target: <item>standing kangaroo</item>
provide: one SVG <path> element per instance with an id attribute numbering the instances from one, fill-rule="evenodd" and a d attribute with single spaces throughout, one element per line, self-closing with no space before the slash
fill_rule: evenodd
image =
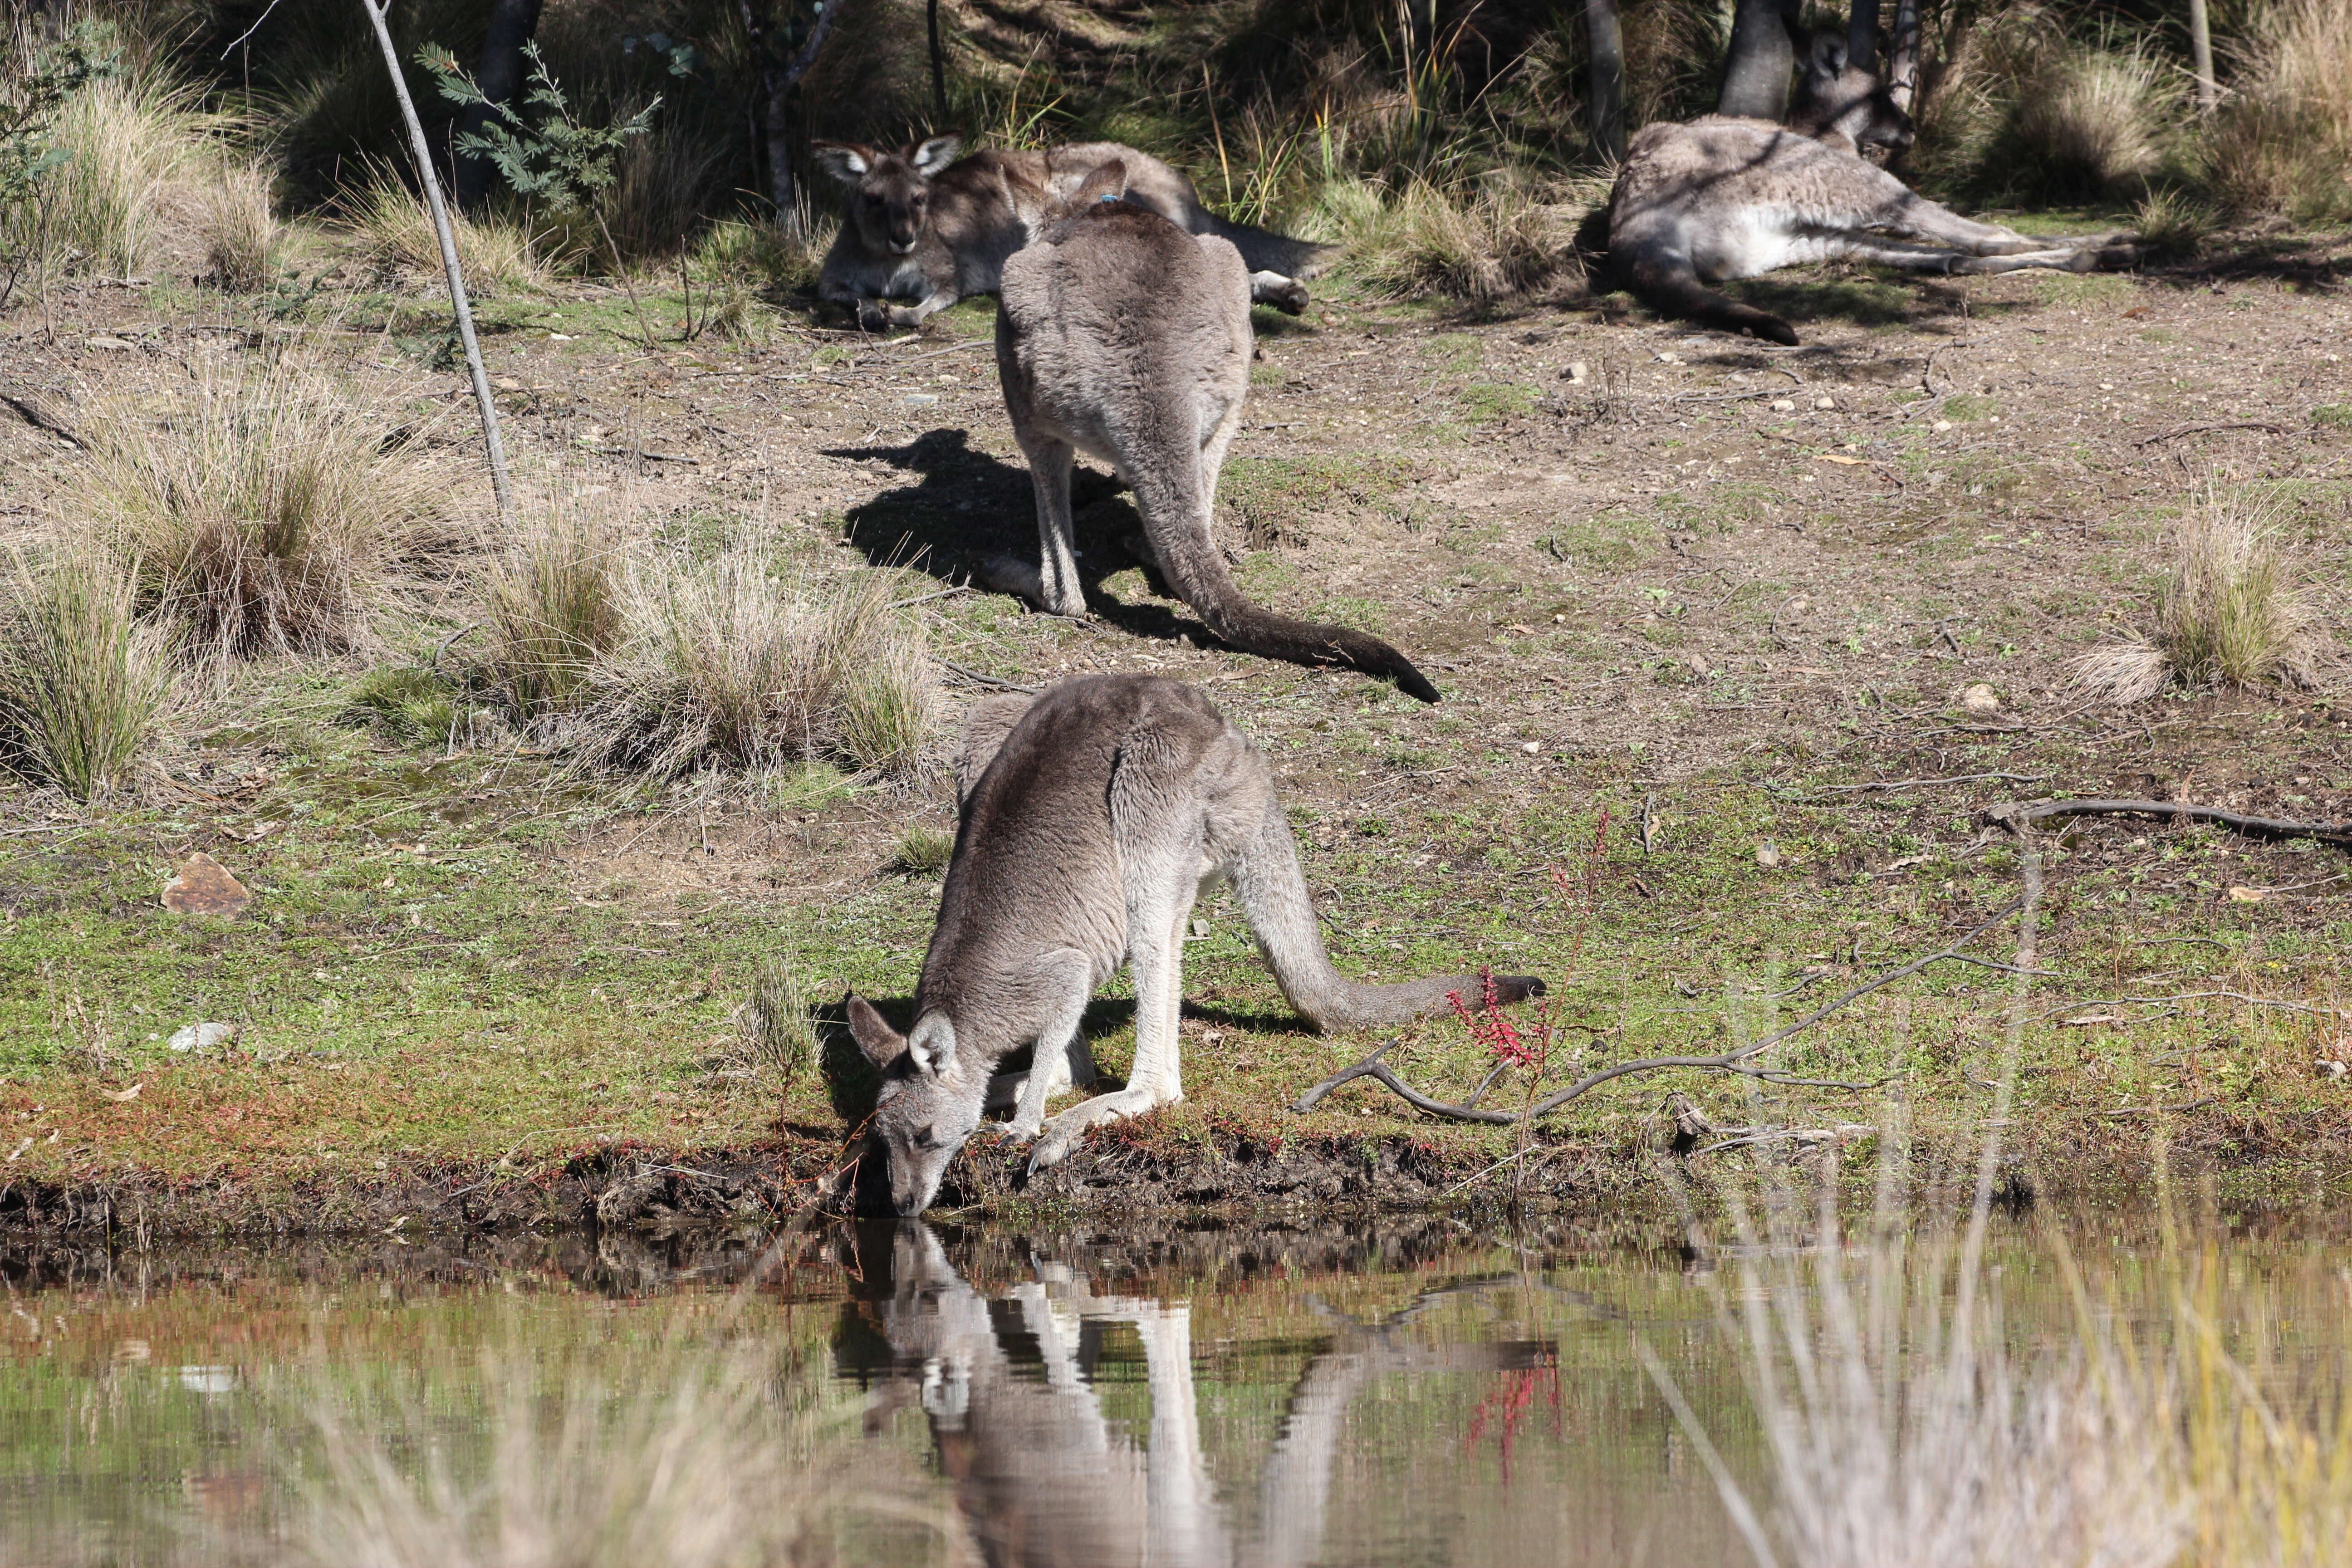
<path id="1" fill-rule="evenodd" d="M 1116 158 L 1130 171 L 1130 197 L 1192 234 L 1223 236 L 1248 259 L 1252 299 L 1297 315 L 1309 298 L 1304 283 L 1328 247 L 1223 219 L 1202 205 L 1190 181 L 1157 158 L 1116 143 L 1082 143 L 1034 151 L 983 150 L 957 160 L 961 138 L 942 135 L 888 153 L 858 143 L 819 142 L 812 149 L 817 163 L 852 191 L 849 215 L 820 270 L 819 297 L 852 307 L 866 330 L 914 326 L 968 295 L 997 293 L 1005 259 L 1030 241 L 1055 202 L 1066 200 L 1093 169 Z M 913 306 L 890 305 L 892 299 L 913 299 Z"/>
<path id="2" fill-rule="evenodd" d="M 1633 138 L 1608 208 L 1610 261 L 1624 287 L 1662 313 L 1794 346 L 1799 339 L 1788 321 L 1706 287 L 1727 279 L 1753 277 L 1787 265 L 1844 257 L 1907 269 L 1977 274 L 2040 267 L 2078 272 L 2132 263 L 2137 252 L 2113 235 L 2075 239 L 2039 238 L 1967 219 L 1919 195 L 1859 154 L 1866 145 L 1908 146 L 1914 124 L 1871 73 L 1849 65 L 1843 39 L 1823 37 L 1813 46 L 1796 108 L 1786 129 L 1758 120 L 1717 116 L 1647 126 Z"/>
<path id="3" fill-rule="evenodd" d="M 1031 1171 L 1060 1162 L 1088 1125 L 1181 1100 L 1178 1036 L 1183 935 L 1196 896 L 1221 879 L 1233 881 L 1260 951 L 1290 1004 L 1319 1031 L 1397 1022 L 1433 1011 L 1481 977 L 1465 974 L 1389 984 L 1350 983 L 1332 969 L 1267 763 L 1250 742 L 1192 688 L 1159 678 L 1111 675 L 1070 679 L 1034 698 L 996 698 L 977 705 L 962 734 L 956 771 L 961 805 L 959 837 L 916 994 L 912 1031 L 902 1037 L 861 997 L 848 998 L 850 1030 L 884 1077 L 874 1121 L 898 1214 L 918 1215 L 931 1203 L 948 1162 L 977 1128 L 1001 1061 L 1024 1044 L 1035 1051 L 1008 1135 L 1039 1140 Z M 1078 1026 L 1090 996 L 1125 961 L 1134 973 L 1136 1048 L 1128 1088 L 1085 1100 L 1045 1123 L 1047 1097 L 1094 1070 Z M 1543 993 L 1538 979 L 1496 976 L 1497 992 L 1507 1002 Z"/>
<path id="4" fill-rule="evenodd" d="M 1276 616 L 1250 602 L 1233 581 L 1210 534 L 1217 476 L 1242 416 L 1253 343 L 1245 263 L 1225 238 L 1188 234 L 1157 212 L 1127 197 L 1124 165 L 1116 159 L 1094 171 L 1035 242 L 1005 263 L 995 349 L 1013 429 L 1032 469 L 1041 546 L 1040 567 L 994 562 L 988 574 L 1055 615 L 1083 616 L 1087 608 L 1074 554 L 1070 482 L 1076 451 L 1109 462 L 1133 489 L 1149 550 L 1163 577 L 1220 638 L 1244 651 L 1309 664 L 1338 663 L 1392 679 L 1411 696 L 1434 703 L 1440 693 L 1395 647 L 1362 631 Z"/>

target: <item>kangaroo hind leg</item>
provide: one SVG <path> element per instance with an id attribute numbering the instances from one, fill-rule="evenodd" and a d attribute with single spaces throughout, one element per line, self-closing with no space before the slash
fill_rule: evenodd
<path id="1" fill-rule="evenodd" d="M 1135 978 L 1137 1045 L 1127 1088 L 1085 1100 L 1048 1121 L 1028 1167 L 1032 1174 L 1062 1161 L 1091 1124 L 1138 1114 L 1182 1099 L 1179 1055 L 1178 1016 L 1181 1005 L 1182 931 L 1189 918 L 1195 889 L 1192 878 L 1184 877 L 1177 895 L 1156 910 L 1130 912 L 1130 963 Z"/>
<path id="2" fill-rule="evenodd" d="M 1016 422 L 1016 434 L 1029 464 L 1034 494 L 1041 560 L 1034 571 L 1024 563 L 1003 556 L 992 556 L 979 564 L 979 573 L 992 586 L 1018 595 L 1051 614 L 1082 618 L 1087 612 L 1075 552 L 1070 485 L 1075 454 L 1071 445 L 1040 432 L 1023 428 Z"/>

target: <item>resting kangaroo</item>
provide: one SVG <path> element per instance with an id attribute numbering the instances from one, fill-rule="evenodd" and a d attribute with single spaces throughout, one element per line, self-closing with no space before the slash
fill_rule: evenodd
<path id="1" fill-rule="evenodd" d="M 1157 678 L 1111 675 L 1070 679 L 1034 698 L 996 698 L 977 706 L 964 731 L 956 769 L 961 805 L 959 837 L 915 997 L 913 1029 L 902 1037 L 861 997 L 848 998 L 850 1029 L 885 1077 L 874 1120 L 897 1213 L 910 1216 L 929 1205 L 949 1160 L 977 1129 L 999 1063 L 1024 1044 L 1035 1051 L 1008 1135 L 1039 1141 L 1031 1170 L 1058 1163 L 1087 1126 L 1181 1099 L 1177 1031 L 1183 932 L 1200 890 L 1230 878 L 1262 953 L 1290 1004 L 1320 1031 L 1401 1021 L 1443 1007 L 1447 993 L 1480 984 L 1468 973 L 1383 985 L 1344 980 L 1329 962 L 1268 765 L 1251 742 L 1192 687 Z M 1078 1028 L 1090 994 L 1125 961 L 1135 974 L 1137 1045 L 1128 1088 L 1085 1100 L 1045 1123 L 1046 1100 L 1063 1084 L 1092 1079 L 1092 1060 Z M 1534 978 L 1496 977 L 1499 994 L 1512 1002 L 1544 990 Z"/>
<path id="2" fill-rule="evenodd" d="M 1022 563 L 990 563 L 988 574 L 1055 615 L 1085 616 L 1087 608 L 1073 545 L 1070 481 L 1076 451 L 1109 462 L 1133 489 L 1150 552 L 1168 583 L 1224 642 L 1247 652 L 1305 663 L 1337 663 L 1392 679 L 1410 695 L 1433 703 L 1440 693 L 1400 652 L 1381 639 L 1350 628 L 1280 617 L 1250 602 L 1233 581 L 1210 534 L 1216 482 L 1246 397 L 1252 342 L 1245 264 L 1221 237 L 1189 235 L 1158 213 L 1121 196 L 1125 170 L 1117 160 L 1097 169 L 1035 242 L 1005 263 L 996 342 L 998 366 L 1013 431 L 1032 469 L 1042 557 L 1034 574 Z"/>
<path id="3" fill-rule="evenodd" d="M 812 149 L 818 164 L 852 190 L 850 213 L 820 272 L 819 297 L 853 307 L 866 330 L 919 325 L 929 315 L 972 294 L 996 294 L 1005 259 L 1029 242 L 1055 202 L 1068 198 L 1089 172 L 1112 158 L 1124 162 L 1131 175 L 1130 197 L 1192 234 L 1223 236 L 1248 260 L 1252 298 L 1294 314 L 1304 311 L 1308 297 L 1304 282 L 1328 247 L 1223 219 L 1203 207 L 1188 179 L 1158 159 L 1118 143 L 1083 143 L 1034 151 L 984 150 L 956 160 L 961 139 L 943 135 L 889 153 L 856 143 L 818 142 Z M 912 299 L 911 307 L 887 304 L 891 299 Z"/>
<path id="4" fill-rule="evenodd" d="M 1646 127 L 1634 137 L 1611 197 L 1608 235 L 1612 264 L 1622 284 L 1660 312 L 1793 346 L 1799 339 L 1786 320 L 1733 300 L 1705 285 L 1761 274 L 1790 264 L 1843 257 L 1900 268 L 1950 273 L 1990 273 L 2033 267 L 2084 271 L 2133 262 L 2137 253 L 2111 236 L 2075 239 L 2038 238 L 1967 219 L 1918 195 L 1858 154 L 1867 145 L 1906 146 L 1913 140 L 1913 123 L 1870 73 L 1848 65 L 1843 40 L 1824 37 L 1812 49 L 1799 100 L 1785 129 L 1757 120 L 1717 116 Z"/>

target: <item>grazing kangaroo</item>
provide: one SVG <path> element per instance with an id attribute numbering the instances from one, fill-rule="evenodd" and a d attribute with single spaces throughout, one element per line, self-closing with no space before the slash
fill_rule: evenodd
<path id="1" fill-rule="evenodd" d="M 1480 984 L 1468 973 L 1388 984 L 1353 984 L 1332 968 L 1265 759 L 1199 691 L 1166 679 L 1113 675 L 1070 679 L 1031 700 L 1000 697 L 979 705 L 963 735 L 957 770 L 962 805 L 958 839 L 916 994 L 912 1032 L 902 1037 L 860 996 L 847 1002 L 852 1034 L 885 1076 L 873 1126 L 887 1153 L 892 1202 L 900 1215 L 917 1215 L 931 1203 L 948 1162 L 977 1128 L 999 1063 L 1023 1045 L 1035 1049 L 1008 1136 L 1038 1139 L 1032 1172 L 1061 1161 L 1088 1125 L 1181 1100 L 1178 1036 L 1183 932 L 1197 895 L 1221 879 L 1232 880 L 1261 952 L 1290 1004 L 1319 1031 L 1397 1022 L 1444 1007 L 1447 994 Z M 1061 1085 L 1093 1075 L 1079 1024 L 1091 994 L 1126 962 L 1135 975 L 1137 1046 L 1127 1089 L 1085 1100 L 1045 1123 L 1045 1101 Z M 1543 993 L 1538 979 L 1496 977 L 1507 1002 Z"/>
<path id="2" fill-rule="evenodd" d="M 1124 166 L 1116 160 L 1096 170 L 1034 244 L 1005 263 L 996 342 L 1001 381 L 1014 432 L 1031 468 L 1041 545 L 1040 567 L 998 560 L 984 568 L 992 579 L 1055 615 L 1084 616 L 1087 610 L 1074 553 L 1070 484 L 1076 451 L 1109 462 L 1133 489 L 1150 552 L 1163 577 L 1221 639 L 1244 651 L 1308 664 L 1338 663 L 1393 679 L 1410 695 L 1434 703 L 1440 693 L 1396 648 L 1365 632 L 1276 616 L 1250 602 L 1233 581 L 1211 536 L 1215 484 L 1242 416 L 1253 343 L 1244 263 L 1221 237 L 1189 235 L 1158 213 L 1124 197 Z"/>
<path id="3" fill-rule="evenodd" d="M 1223 219 L 1202 206 L 1190 181 L 1157 158 L 1116 143 L 1083 143 L 1034 151 L 983 150 L 957 160 L 961 138 L 942 135 L 888 153 L 858 143 L 819 142 L 812 149 L 818 164 L 852 190 L 850 213 L 820 271 L 819 297 L 852 307 L 865 330 L 919 326 L 930 314 L 972 294 L 996 294 L 1005 259 L 1029 242 L 1055 203 L 1067 199 L 1090 171 L 1114 158 L 1126 164 L 1131 180 L 1130 197 L 1191 233 L 1225 237 L 1248 259 L 1252 299 L 1297 315 L 1309 298 L 1304 283 L 1328 248 Z M 892 299 L 913 299 L 912 307 L 887 304 Z"/>
<path id="4" fill-rule="evenodd" d="M 1864 146 L 1910 144 L 1913 124 L 1871 73 L 1849 65 L 1843 39 L 1822 38 L 1811 51 L 1799 100 L 1786 129 L 1758 120 L 1717 116 L 1647 126 L 1634 137 L 1611 196 L 1608 236 L 1612 265 L 1622 285 L 1662 313 L 1794 346 L 1799 339 L 1786 320 L 1727 298 L 1706 285 L 1798 263 L 1843 257 L 1910 269 L 1973 275 L 2041 267 L 2078 272 L 2131 264 L 2137 252 L 2115 235 L 2073 239 L 2038 238 L 1965 218 L 1919 195 L 1859 154 Z"/>

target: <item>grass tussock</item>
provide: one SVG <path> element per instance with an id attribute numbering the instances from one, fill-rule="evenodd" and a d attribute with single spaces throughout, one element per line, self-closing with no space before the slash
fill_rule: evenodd
<path id="1" fill-rule="evenodd" d="M 2204 184 L 2230 210 L 2243 215 L 2282 214 L 2305 221 L 2334 221 L 2352 215 L 2352 185 L 2344 175 L 2352 160 L 2352 0 L 2279 0 L 2254 12 L 2228 97 L 2203 137 L 2200 153 Z"/>
<path id="2" fill-rule="evenodd" d="M 2202 252 L 2218 226 L 2218 216 L 2210 206 L 2177 187 L 2163 187 L 2151 192 L 2135 209 L 2132 226 L 2143 248 L 2161 258 L 2192 258 Z"/>
<path id="3" fill-rule="evenodd" d="M 538 718 L 561 710 L 582 689 L 596 662 L 618 642 L 622 628 L 617 539 L 600 513 L 575 507 L 550 506 L 503 551 L 492 557 L 482 580 L 484 671 L 489 683 L 520 718 Z"/>
<path id="4" fill-rule="evenodd" d="M 22 775 L 85 801 L 105 797 L 121 788 L 170 694 L 173 679 L 170 651 L 162 630 L 137 623 L 135 590 L 129 574 L 95 550 L 66 548 L 36 564 L 19 554 L 0 594 L 0 755 Z"/>
<path id="5" fill-rule="evenodd" d="M 206 271 L 214 285 L 228 292 L 247 293 L 262 290 L 271 279 L 282 231 L 273 210 L 270 171 L 259 163 L 226 165 L 202 194 L 199 223 Z"/>
<path id="6" fill-rule="evenodd" d="M 938 696 L 919 628 L 890 603 L 898 581 L 891 574 L 840 574 L 792 559 L 766 542 L 736 542 L 698 563 L 647 548 L 630 552 L 611 565 L 609 642 L 593 658 L 575 664 L 558 727 L 569 743 L 595 763 L 672 776 L 709 767 L 767 769 L 823 761 L 895 779 L 916 774 L 936 722 Z"/>
<path id="7" fill-rule="evenodd" d="M 1580 208 L 1552 203 L 1521 186 L 1496 184 L 1456 189 L 1417 181 L 1392 197 L 1365 182 L 1338 184 L 1326 191 L 1321 206 L 1322 226 L 1346 248 L 1348 271 L 1372 288 L 1394 295 L 1439 294 L 1479 305 L 1538 295 L 1582 279 L 1572 246 Z"/>
<path id="8" fill-rule="evenodd" d="M 2144 183 L 2162 166 L 2166 130 L 2178 121 L 2179 98 L 2164 63 L 2146 51 L 2077 45 L 2021 83 L 2011 135 L 2033 186 L 2046 194 L 2097 195 Z"/>
<path id="9" fill-rule="evenodd" d="M 901 836 L 885 868 L 904 876 L 927 876 L 943 873 L 953 858 L 956 841 L 954 833 L 925 824 L 918 824 L 908 828 Z"/>
<path id="10" fill-rule="evenodd" d="M 66 158 L 41 179 L 36 197 L 0 213 L 0 247 L 36 258 L 47 272 L 91 271 L 116 278 L 134 275 L 152 262 L 166 189 L 213 155 L 221 120 L 203 110 L 199 93 L 160 68 L 142 68 L 90 81 L 75 92 L 58 116 L 50 142 Z"/>
<path id="11" fill-rule="evenodd" d="M 2189 506 L 2175 529 L 2173 569 L 2158 605 L 2153 628 L 2095 648 L 2074 661 L 2076 681 L 2102 698 L 2123 705 L 2146 700 L 2169 685 L 2251 687 L 2278 680 L 2308 686 L 2315 679 L 2315 617 L 2283 546 L 2277 507 L 2246 492 L 2212 490 Z"/>
<path id="12" fill-rule="evenodd" d="M 551 1366 L 521 1354 L 484 1358 L 488 1401 L 482 1440 L 450 1441 L 447 1413 L 418 1405 L 375 1412 L 351 1396 L 316 1398 L 288 1531 L 292 1561 L 341 1568 L 582 1568 L 661 1563 L 669 1568 L 719 1568 L 830 1561 L 834 1516 L 853 1507 L 888 1507 L 882 1497 L 851 1498 L 840 1485 L 835 1445 L 850 1441 L 814 1409 L 803 1376 L 772 1352 L 667 1347 Z"/>
<path id="13" fill-rule="evenodd" d="M 135 571 L 142 609 L 178 624 L 190 654 L 211 658 L 349 649 L 366 640 L 370 592 L 393 563 L 431 542 L 436 500 L 431 480 L 407 443 L 354 408 L 325 377 L 283 360 L 262 371 L 211 372 L 165 416 L 123 402 L 100 409 L 89 424 L 89 468 L 82 495 L 102 540 Z"/>
<path id="14" fill-rule="evenodd" d="M 350 200 L 347 221 L 352 234 L 379 268 L 439 278 L 445 269 L 438 237 L 425 199 L 388 175 L 370 184 Z M 521 224 L 499 216 L 466 214 L 452 207 L 449 213 L 461 268 L 469 289 L 483 291 L 543 287 L 552 276 L 530 230 Z"/>
<path id="15" fill-rule="evenodd" d="M 788 1097 L 794 1081 L 820 1057 L 822 1043 L 806 998 L 788 964 L 771 957 L 759 963 L 748 996 L 735 1015 L 736 1037 L 725 1068 Z"/>

